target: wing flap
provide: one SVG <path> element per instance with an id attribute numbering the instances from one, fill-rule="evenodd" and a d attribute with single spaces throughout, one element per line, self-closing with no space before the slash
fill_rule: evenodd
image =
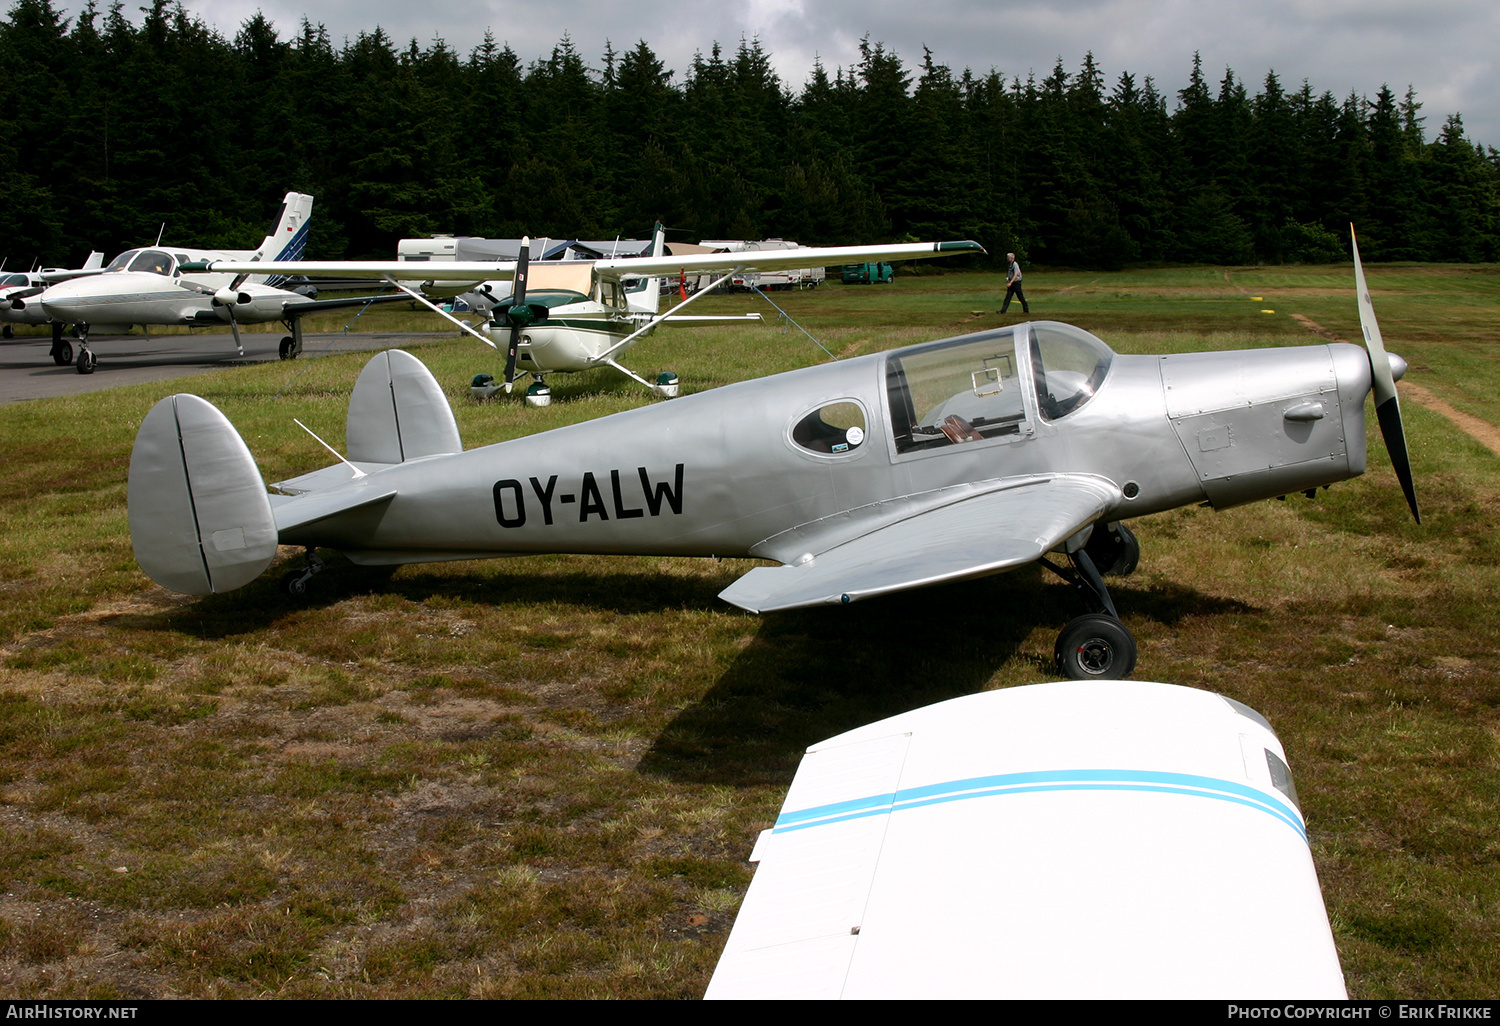
<path id="1" fill-rule="evenodd" d="M 1114 484 L 1096 477 L 1056 475 L 1013 488 L 988 492 L 928 511 L 867 533 L 797 565 L 753 569 L 719 594 L 719 598 L 755 613 L 850 601 L 906 589 L 982 576 L 1034 561 L 1104 513 L 1122 497 Z"/>

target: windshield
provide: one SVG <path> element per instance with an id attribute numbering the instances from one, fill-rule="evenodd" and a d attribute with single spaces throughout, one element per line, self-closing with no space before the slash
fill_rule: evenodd
<path id="1" fill-rule="evenodd" d="M 158 250 L 142 250 L 136 258 L 131 263 L 129 269 L 134 272 L 146 272 L 170 276 L 174 270 L 175 262 L 169 254 Z"/>
<path id="2" fill-rule="evenodd" d="M 124 252 L 113 259 L 105 269 L 105 273 L 122 271 L 145 272 L 171 276 L 175 269 L 175 261 L 168 253 L 153 249 L 137 249 Z"/>
<path id="3" fill-rule="evenodd" d="M 588 301 L 588 297 L 581 293 L 568 290 L 555 290 L 539 289 L 526 292 L 525 300 L 528 305 L 539 305 L 550 309 L 561 306 L 571 305 Z M 497 305 L 497 309 L 510 306 L 513 300 L 508 298 Z"/>
<path id="4" fill-rule="evenodd" d="M 105 268 L 105 272 L 120 271 L 127 269 L 130 263 L 141 251 L 139 250 L 131 250 L 120 254 L 111 261 Z"/>
<path id="5" fill-rule="evenodd" d="M 22 273 L 6 275 L 0 278 L 0 287 L 5 287 L 20 286 L 28 284 L 28 278 L 26 274 Z"/>
<path id="6" fill-rule="evenodd" d="M 1032 326 L 1031 347 L 1034 379 L 1041 415 L 1048 420 L 1060 419 L 1082 406 L 1091 399 L 1106 376 L 1114 354 L 1104 343 L 1090 333 L 1070 325 L 1054 322 L 1039 322 Z"/>

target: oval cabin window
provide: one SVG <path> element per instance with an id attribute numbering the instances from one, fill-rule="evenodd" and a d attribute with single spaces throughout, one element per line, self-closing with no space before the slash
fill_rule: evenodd
<path id="1" fill-rule="evenodd" d="M 819 454 L 840 454 L 856 450 L 867 437 L 867 426 L 863 407 L 852 401 L 840 401 L 825 405 L 802 418 L 792 430 L 792 440 L 800 447 Z"/>

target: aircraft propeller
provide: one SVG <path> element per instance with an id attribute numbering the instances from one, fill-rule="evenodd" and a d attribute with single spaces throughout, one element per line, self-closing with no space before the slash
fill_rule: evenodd
<path id="1" fill-rule="evenodd" d="M 520 335 L 526 328 L 546 320 L 548 314 L 547 307 L 539 304 L 529 304 L 525 303 L 529 258 L 530 237 L 524 237 L 520 246 L 512 294 L 509 304 L 503 308 L 503 315 L 510 328 L 504 386 L 507 393 L 511 391 L 515 378 Z M 500 308 L 496 307 L 496 322 L 501 317 Z"/>
<path id="2" fill-rule="evenodd" d="M 1385 349 L 1364 274 L 1352 223 L 1351 234 L 1360 322 L 1372 369 L 1372 387 L 1380 429 L 1395 472 L 1415 521 L 1420 525 L 1420 516 L 1390 356 Z"/>
<path id="3" fill-rule="evenodd" d="M 248 304 L 254 300 L 250 294 L 238 291 L 248 277 L 249 273 L 242 273 L 234 278 L 228 287 L 215 291 L 212 298 L 213 304 L 225 307 L 230 323 L 233 336 L 240 354 L 243 355 L 243 348 L 233 308 L 239 304 Z"/>

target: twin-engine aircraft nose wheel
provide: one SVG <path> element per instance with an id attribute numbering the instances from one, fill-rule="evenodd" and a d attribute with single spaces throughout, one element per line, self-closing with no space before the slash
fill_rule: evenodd
<path id="1" fill-rule="evenodd" d="M 97 360 L 92 351 L 86 348 L 82 348 L 78 353 L 76 361 L 76 369 L 79 374 L 92 374 L 97 365 Z"/>
<path id="2" fill-rule="evenodd" d="M 1071 621 L 1060 634 L 1055 647 L 1055 657 L 1059 671 L 1069 679 L 1126 679 L 1134 669 L 1137 657 L 1136 645 L 1129 631 L 1115 618 L 1105 614 L 1088 614 Z"/>

